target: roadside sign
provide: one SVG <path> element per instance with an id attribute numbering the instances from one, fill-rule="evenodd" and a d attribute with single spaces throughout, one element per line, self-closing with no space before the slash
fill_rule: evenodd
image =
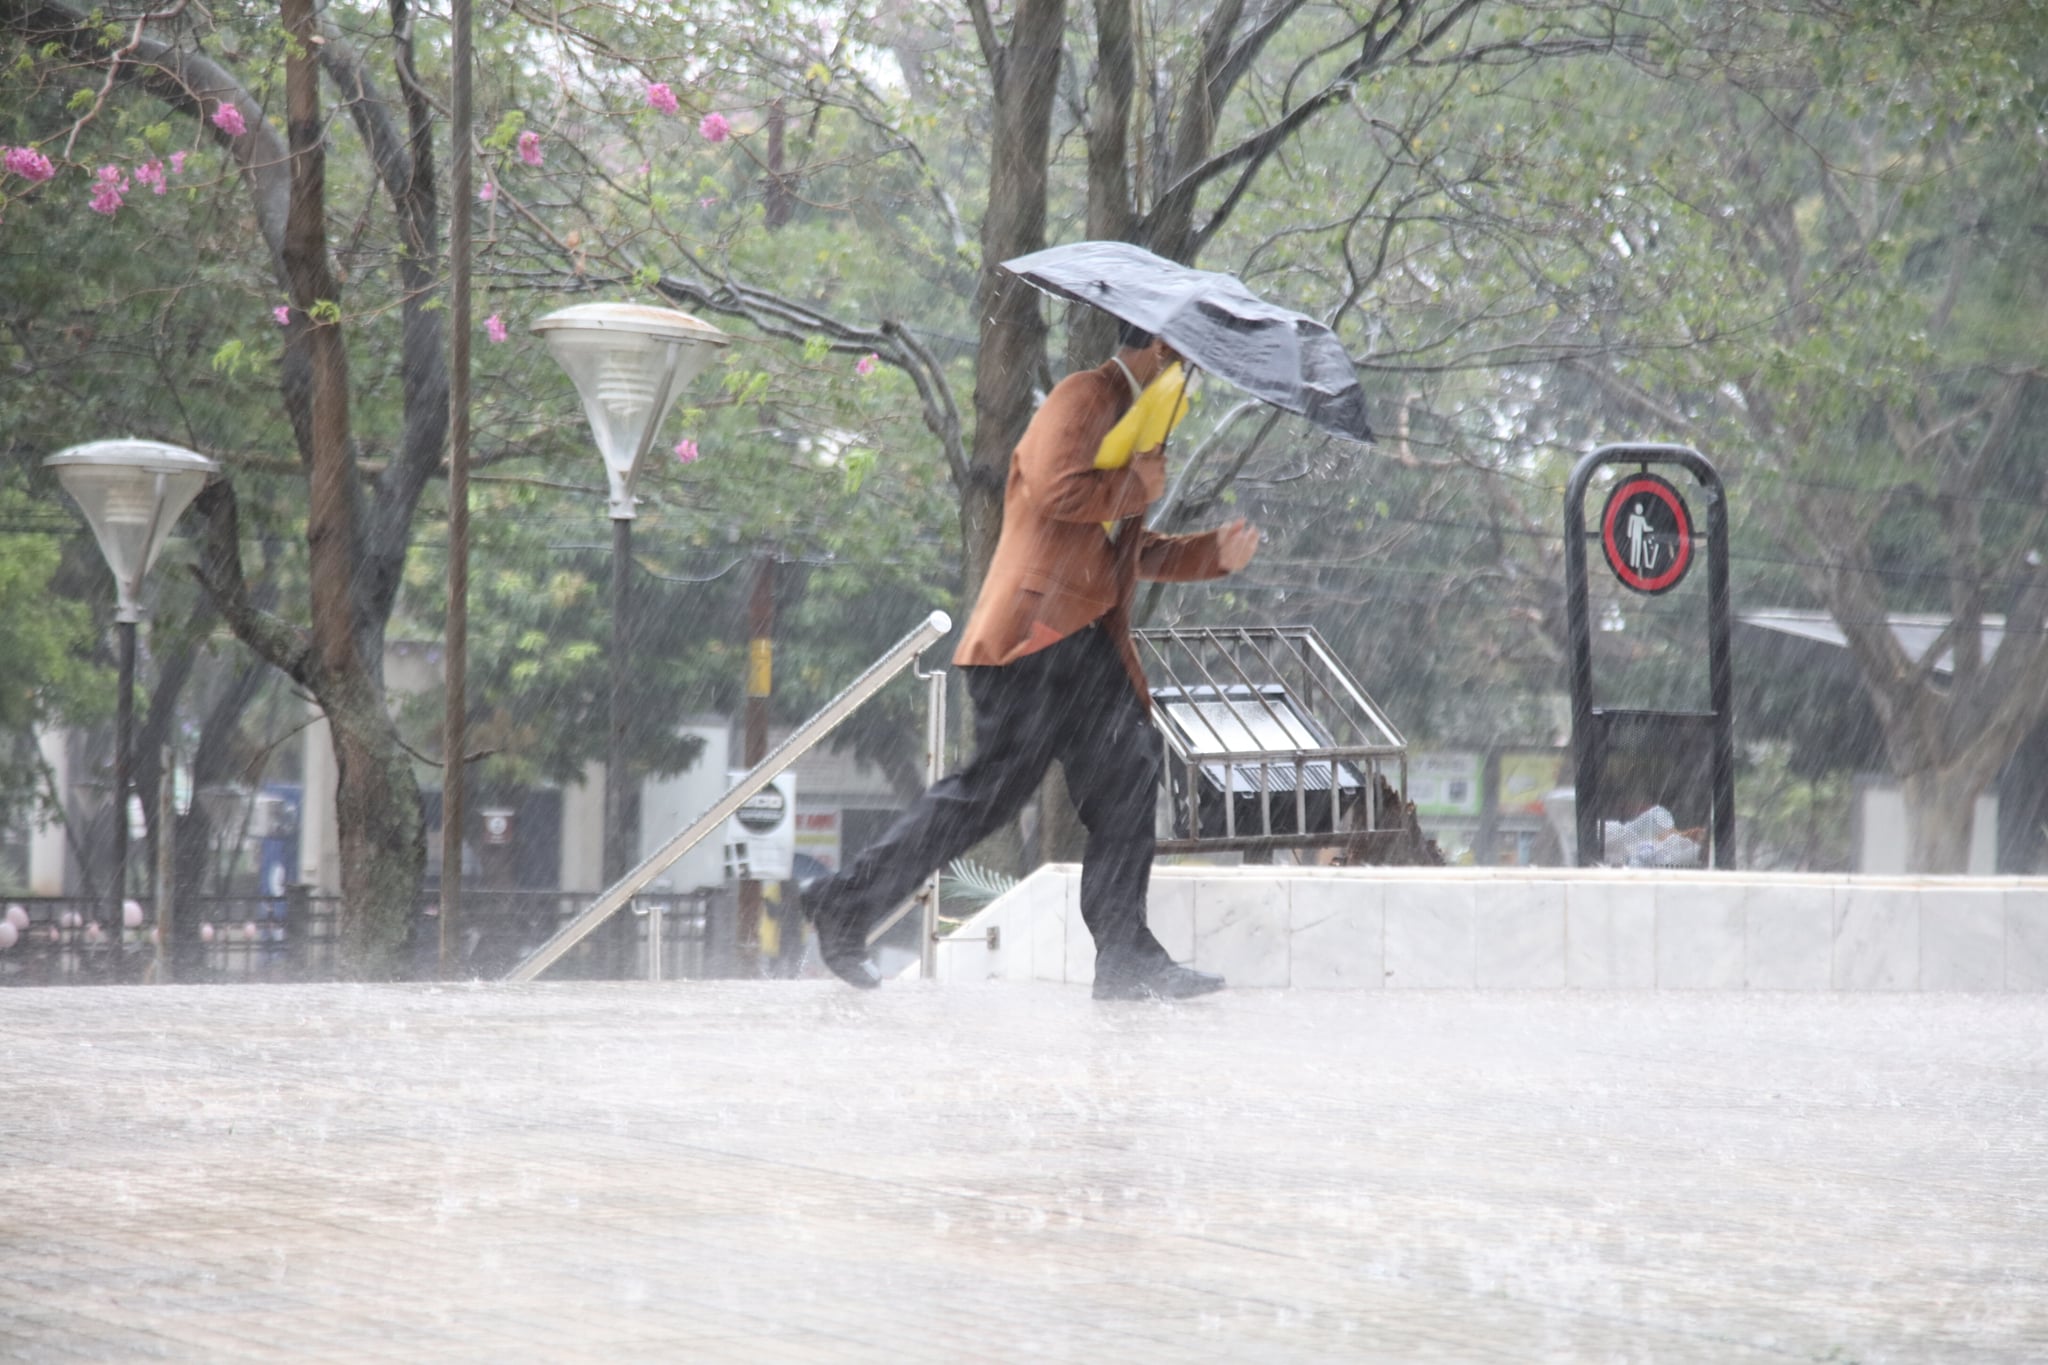
<path id="1" fill-rule="evenodd" d="M 784 793 L 771 784 L 742 804 L 734 816 L 740 826 L 749 833 L 758 835 L 772 833 L 785 822 L 787 803 Z"/>
<path id="2" fill-rule="evenodd" d="M 745 803 L 728 819 L 725 834 L 726 875 L 743 880 L 778 881 L 793 875 L 796 842 L 795 775 L 785 771 Z M 736 783 L 747 774 L 739 772 L 729 774 L 729 782 Z"/>
<path id="3" fill-rule="evenodd" d="M 1670 481 L 1646 471 L 1623 478 L 1608 496 L 1600 518 L 1600 541 L 1608 566 L 1625 586 L 1641 594 L 1658 595 L 1678 586 L 1692 565 L 1695 534 L 1690 512 L 1679 490 Z"/>
<path id="4" fill-rule="evenodd" d="M 1729 530 L 1726 489 L 1710 460 L 1687 446 L 1648 443 L 1603 445 L 1578 460 L 1564 498 L 1566 600 L 1572 716 L 1572 780 L 1576 859 L 1584 867 L 1605 862 L 1605 822 L 1628 822 L 1658 806 L 1674 819 L 1684 810 L 1683 828 L 1707 827 L 1712 867 L 1730 870 L 1736 862 L 1731 622 L 1728 559 Z M 1589 541 L 1599 541 L 1610 570 L 1631 591 L 1652 595 L 1667 592 L 1684 579 L 1696 556 L 1706 560 L 1705 623 L 1708 709 L 1652 709 L 1595 704 Z M 1684 468 L 1705 502 L 1705 533 L 1696 532 L 1687 503 L 1672 483 L 1648 472 L 1652 464 Z M 1588 525 L 1588 501 L 1596 475 L 1612 467 L 1619 477 L 1595 524 Z"/>

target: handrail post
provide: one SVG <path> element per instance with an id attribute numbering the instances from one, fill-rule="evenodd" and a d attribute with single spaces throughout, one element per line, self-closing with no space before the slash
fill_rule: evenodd
<path id="1" fill-rule="evenodd" d="M 644 909 L 646 920 L 646 950 L 648 959 L 647 980 L 652 983 L 659 983 L 663 980 L 664 926 L 664 910 L 661 902 L 657 900 L 648 903 Z"/>
<path id="2" fill-rule="evenodd" d="M 943 777 L 946 727 L 946 670 L 933 669 L 929 671 L 919 670 L 919 675 L 927 680 L 927 786 L 937 783 Z M 922 979 L 931 980 L 936 976 L 939 907 L 942 869 L 934 869 L 927 886 L 921 924 L 920 971 Z"/>

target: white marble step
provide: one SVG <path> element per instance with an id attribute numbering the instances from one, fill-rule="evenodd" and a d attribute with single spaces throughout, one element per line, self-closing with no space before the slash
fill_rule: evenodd
<path id="1" fill-rule="evenodd" d="M 1177 959 L 1224 975 L 1237 987 L 2048 992 L 2048 879 L 1877 877 L 1591 869 L 1427 869 L 1160 866 L 1154 872 L 1149 912 L 1153 931 Z M 1078 912 L 1079 867 L 1061 864 L 1043 867 L 940 944 L 938 976 L 953 980 L 1019 979 L 1082 984 L 1093 979 L 1093 944 Z"/>

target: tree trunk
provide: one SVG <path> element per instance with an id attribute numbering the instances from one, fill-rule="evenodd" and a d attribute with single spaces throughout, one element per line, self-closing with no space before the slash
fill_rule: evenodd
<path id="1" fill-rule="evenodd" d="M 330 722 L 339 772 L 337 802 L 343 899 L 339 928 L 341 974 L 368 979 L 396 974 L 404 964 L 404 949 L 426 864 L 419 787 L 382 698 L 379 653 L 363 653 L 357 582 L 362 542 L 360 477 L 351 452 L 348 363 L 341 330 L 340 287 L 327 254 L 322 131 L 313 0 L 283 0 L 281 11 L 287 35 L 286 98 L 292 182 L 282 255 L 294 305 L 286 347 L 304 359 L 308 388 L 301 431 L 311 493 L 307 532 L 312 590 L 312 690 Z"/>
<path id="2" fill-rule="evenodd" d="M 1960 773 L 1953 767 L 1920 770 L 1904 775 L 1903 784 L 1907 830 L 1907 869 L 1908 873 L 1957 875 L 1967 873 L 1975 804 L 1983 784 L 1971 774 Z"/>
<path id="3" fill-rule="evenodd" d="M 1135 240 L 1136 220 L 1128 164 L 1136 61 L 1133 6 L 1128 0 L 1094 0 L 1098 57 L 1085 134 L 1087 153 L 1086 237 L 1097 240 Z M 1112 352 L 1117 330 L 1115 318 L 1095 308 L 1073 307 L 1069 314 L 1067 360 L 1068 371 L 1099 365 Z"/>
<path id="4" fill-rule="evenodd" d="M 1064 35 L 1065 0 L 1022 0 L 1012 17 L 1011 38 L 992 74 L 995 86 L 991 178 L 981 235 L 981 273 L 976 302 L 980 338 L 974 391 L 975 431 L 961 496 L 964 602 L 977 598 L 999 537 L 1010 457 L 1034 410 L 1034 387 L 1046 365 L 1046 329 L 1035 288 L 999 272 L 1000 262 L 1045 246 L 1050 126 Z M 972 850 L 968 857 L 1002 871 L 1021 872 L 1022 835 L 1013 821 Z"/>
<path id="5" fill-rule="evenodd" d="M 1046 329 L 1035 288 L 998 272 L 1000 262 L 1045 246 L 1050 125 L 1064 34 L 1065 0 L 1021 0 L 1012 20 L 1012 35 L 997 73 L 990 186 L 981 234 L 982 268 L 976 303 L 980 326 L 974 397 L 976 425 L 961 509 L 966 601 L 977 595 L 998 538 L 1010 455 L 1033 413 L 1033 388 L 1045 366 Z"/>
<path id="6" fill-rule="evenodd" d="M 331 725 L 338 770 L 337 808 L 343 904 L 338 930 L 338 974 L 355 979 L 390 979 L 408 974 L 407 946 L 427 857 L 421 798 L 410 760 L 378 694 L 357 683 L 344 701 L 330 694 L 320 697 Z"/>

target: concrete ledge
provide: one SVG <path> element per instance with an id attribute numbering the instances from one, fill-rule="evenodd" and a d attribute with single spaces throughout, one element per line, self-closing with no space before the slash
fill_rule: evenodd
<path id="1" fill-rule="evenodd" d="M 1437 869 L 1160 866 L 1154 870 L 1150 907 L 1152 929 L 1174 956 L 1244 987 L 1532 989 L 2048 992 L 2048 878 L 1928 878 L 1588 869 Z M 1093 944 L 1078 911 L 1078 866 L 1043 866 L 940 945 L 937 975 L 953 980 L 1037 980 L 1080 984 L 1092 981 Z"/>

